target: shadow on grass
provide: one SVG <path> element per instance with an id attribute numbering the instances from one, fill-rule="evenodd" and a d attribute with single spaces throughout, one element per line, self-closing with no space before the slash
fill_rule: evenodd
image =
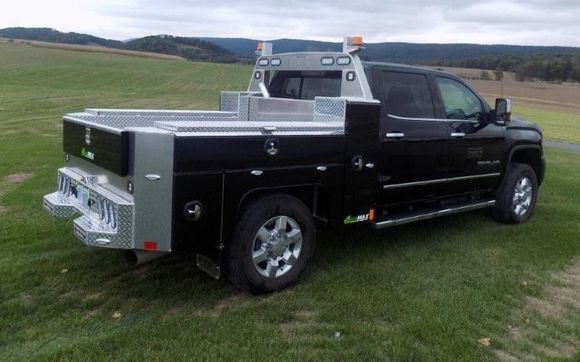
<path id="1" fill-rule="evenodd" d="M 129 301 L 135 307 L 147 308 L 164 306 L 168 308 L 209 310 L 217 308 L 230 298 L 255 298 L 259 300 L 267 297 L 250 297 L 233 287 L 225 278 L 214 280 L 196 267 L 194 254 L 176 253 L 137 267 L 130 267 L 125 264 L 123 252 L 82 247 L 71 261 L 70 269 L 75 270 L 78 283 L 85 288 L 87 293 L 102 293 L 118 302 Z M 375 259 L 397 254 L 406 249 L 421 249 L 432 248 L 434 243 L 446 243 L 445 233 L 455 233 L 467 228 L 475 228 L 475 224 L 491 223 L 486 211 L 462 215 L 457 215 L 376 231 L 363 224 L 334 228 L 319 228 L 317 248 L 309 268 L 298 284 L 308 289 L 315 288 L 318 281 L 315 274 L 337 271 L 346 267 L 350 270 L 356 269 L 357 264 L 373 263 Z M 292 288 L 273 295 L 292 293 Z"/>

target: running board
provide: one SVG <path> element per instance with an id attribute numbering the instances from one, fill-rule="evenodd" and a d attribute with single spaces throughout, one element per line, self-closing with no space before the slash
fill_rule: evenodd
<path id="1" fill-rule="evenodd" d="M 418 212 L 411 215 L 407 214 L 398 218 L 389 219 L 372 223 L 372 227 L 375 229 L 380 229 L 414 222 L 424 220 L 430 219 L 442 216 L 465 212 L 490 207 L 496 204 L 494 199 L 489 201 L 467 204 L 460 206 L 436 210 L 428 210 L 424 212 Z"/>

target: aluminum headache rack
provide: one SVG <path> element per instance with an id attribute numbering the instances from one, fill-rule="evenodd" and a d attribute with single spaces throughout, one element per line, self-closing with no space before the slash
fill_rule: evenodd
<path id="1" fill-rule="evenodd" d="M 190 136 L 223 134 L 249 135 L 266 133 L 277 134 L 343 134 L 347 100 L 343 98 L 317 97 L 313 101 L 276 98 L 262 98 L 250 92 L 221 92 L 219 111 L 169 110 L 139 110 L 87 109 L 83 112 L 67 114 L 64 119 L 68 121 L 116 133 L 133 128 L 155 128 Z"/>

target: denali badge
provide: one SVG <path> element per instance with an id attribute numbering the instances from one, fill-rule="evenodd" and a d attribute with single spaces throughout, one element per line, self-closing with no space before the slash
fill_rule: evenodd
<path id="1" fill-rule="evenodd" d="M 85 141 L 86 145 L 90 145 L 91 143 L 91 128 L 87 127 L 85 129 Z"/>
<path id="2" fill-rule="evenodd" d="M 486 160 L 484 161 L 478 161 L 477 164 L 479 166 L 495 166 L 500 165 L 500 160 Z"/>
<path id="3" fill-rule="evenodd" d="M 481 159 L 483 156 L 483 147 L 469 147 L 468 150 L 467 154 L 467 158 L 471 160 L 474 159 Z"/>

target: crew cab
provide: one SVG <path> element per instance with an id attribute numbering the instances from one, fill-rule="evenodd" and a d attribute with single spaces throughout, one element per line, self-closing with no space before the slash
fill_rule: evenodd
<path id="1" fill-rule="evenodd" d="M 64 167 L 58 170 L 57 191 L 43 197 L 44 208 L 54 216 L 73 217 L 73 233 L 88 246 L 127 250 L 127 260 L 136 265 L 180 250 L 195 253 L 197 266 L 217 279 L 224 275 L 238 287 L 256 294 L 283 289 L 297 280 L 314 252 L 317 224 L 325 223 L 338 228 L 359 222 L 377 229 L 488 207 L 499 222 L 520 223 L 529 220 L 534 210 L 545 168 L 541 130 L 535 125 L 511 117 L 511 101 L 499 98 L 493 109 L 462 78 L 433 69 L 402 65 L 360 61 L 361 37 L 345 38 L 342 52 L 313 52 L 272 54 L 271 44 L 263 43 L 246 92 L 225 91 L 220 94 L 219 111 L 90 109 L 63 116 Z"/>

